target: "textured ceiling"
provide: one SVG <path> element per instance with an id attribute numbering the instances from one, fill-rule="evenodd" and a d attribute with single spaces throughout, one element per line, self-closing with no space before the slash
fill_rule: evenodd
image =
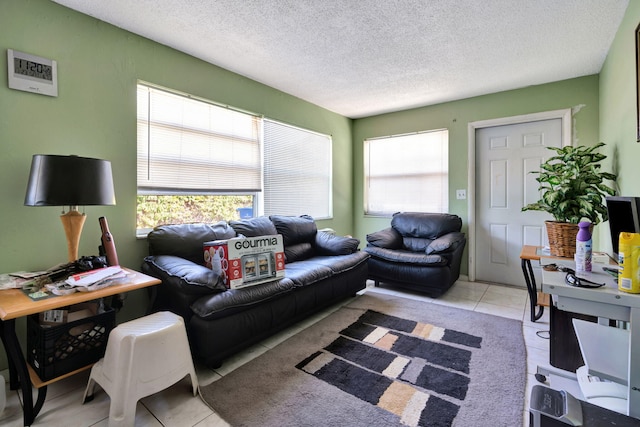
<path id="1" fill-rule="evenodd" d="M 53 1 L 240 74 L 348 117 L 356 118 L 599 73 L 629 0 L 55 0 Z"/>

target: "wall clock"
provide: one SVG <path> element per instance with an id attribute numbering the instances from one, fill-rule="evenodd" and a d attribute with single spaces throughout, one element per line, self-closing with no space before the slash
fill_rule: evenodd
<path id="1" fill-rule="evenodd" d="M 8 84 L 9 88 L 56 97 L 58 96 L 57 72 L 57 63 L 56 61 L 17 51 L 11 49 L 7 49 L 8 65 Z"/>

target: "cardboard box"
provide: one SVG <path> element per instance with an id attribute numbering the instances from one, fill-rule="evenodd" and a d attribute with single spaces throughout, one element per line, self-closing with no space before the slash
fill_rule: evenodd
<path id="1" fill-rule="evenodd" d="M 43 326 L 52 326 L 64 324 L 88 317 L 96 315 L 98 311 L 99 306 L 98 302 L 86 302 L 65 307 L 60 309 L 48 310 L 39 314 L 39 323 Z"/>
<path id="2" fill-rule="evenodd" d="M 227 288 L 234 289 L 255 285 L 266 282 L 276 280 L 284 276 L 285 263 L 284 259 L 283 240 L 281 235 L 268 235 L 246 238 L 236 238 L 224 240 L 205 242 L 203 246 L 205 263 L 208 267 L 219 272 L 224 275 Z"/>

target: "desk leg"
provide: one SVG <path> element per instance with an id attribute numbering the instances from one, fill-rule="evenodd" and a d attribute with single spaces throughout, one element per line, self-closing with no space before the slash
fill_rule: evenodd
<path id="1" fill-rule="evenodd" d="M 33 423 L 35 418 L 44 404 L 47 388 L 45 386 L 38 389 L 38 396 L 35 407 L 33 403 L 32 387 L 25 359 L 15 332 L 15 320 L 0 321 L 0 336 L 4 345 L 10 368 L 10 388 L 15 389 L 19 385 L 22 391 L 23 405 L 24 409 L 23 411 L 24 425 L 29 426 Z"/>
<path id="2" fill-rule="evenodd" d="M 541 318 L 543 314 L 544 310 L 544 306 L 539 306 L 537 314 L 536 312 L 537 302 L 537 290 L 534 273 L 529 259 L 521 259 L 521 265 L 523 273 L 527 287 L 530 299 L 531 308 L 531 321 L 534 322 Z"/>
<path id="3" fill-rule="evenodd" d="M 630 314 L 630 334 L 629 347 L 628 380 L 628 415 L 635 418 L 640 418 L 640 366 L 637 362 L 640 355 L 640 308 L 636 308 L 632 307 Z"/>

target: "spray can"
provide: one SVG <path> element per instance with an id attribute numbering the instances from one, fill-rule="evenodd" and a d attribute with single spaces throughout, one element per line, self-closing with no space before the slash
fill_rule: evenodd
<path id="1" fill-rule="evenodd" d="M 638 263 L 640 259 L 640 233 L 621 232 L 619 238 L 619 252 L 618 261 L 620 268 L 618 276 L 618 290 L 629 293 L 640 293 L 640 279 L 639 281 L 640 269 Z"/>
<path id="2" fill-rule="evenodd" d="M 592 240 L 589 228 L 592 224 L 586 220 L 578 224 L 579 228 L 576 238 L 576 251 L 575 256 L 576 272 L 591 272 L 592 268 Z"/>

